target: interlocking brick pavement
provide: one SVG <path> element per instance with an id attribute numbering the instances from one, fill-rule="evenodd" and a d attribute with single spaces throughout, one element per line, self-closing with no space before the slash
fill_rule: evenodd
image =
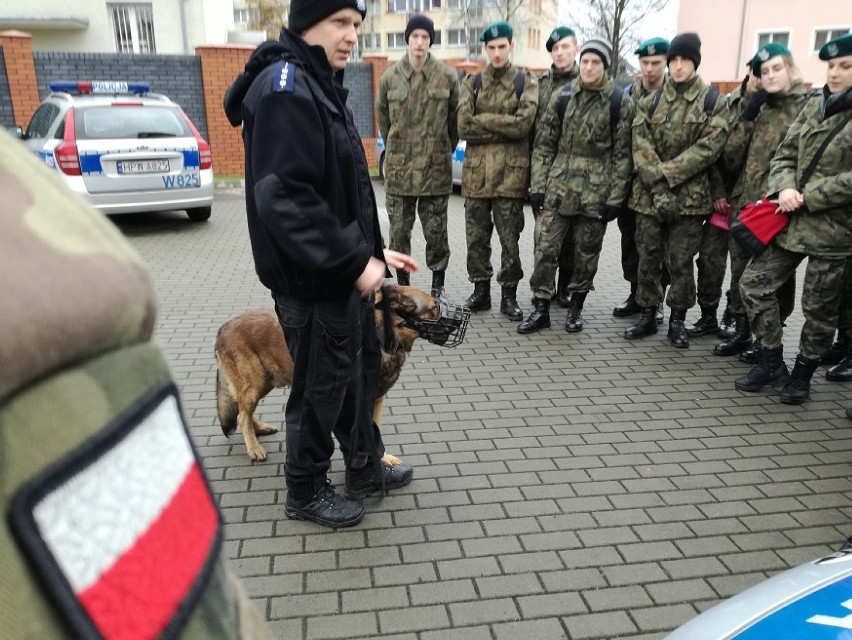
<path id="1" fill-rule="evenodd" d="M 179 212 L 113 218 L 152 268 L 160 299 L 157 333 L 181 390 L 191 433 L 202 455 L 226 522 L 225 553 L 279 638 L 304 639 L 393 637 L 414 640 L 509 638 L 657 639 L 695 614 L 774 573 L 832 550 L 850 533 L 852 430 L 843 412 L 852 399 L 852 386 L 825 382 L 823 368 L 815 375 L 811 400 L 799 408 L 782 405 L 771 393 L 745 394 L 733 390 L 733 379 L 747 369 L 736 360 L 712 355 L 713 337 L 694 339 L 689 350 L 672 349 L 664 334 L 629 343 L 620 336 L 631 320 L 612 318 L 611 309 L 628 293 L 620 269 L 617 227 L 608 228 L 597 286 L 586 301 L 584 332 L 570 335 L 561 330 L 565 312 L 554 305 L 553 329 L 523 337 L 497 312 L 499 287 L 493 282 L 494 310 L 474 315 L 464 344 L 453 350 L 417 342 L 399 381 L 386 400 L 383 430 L 387 448 L 415 466 L 415 482 L 372 506 L 358 528 L 336 531 L 284 518 L 283 433 L 261 438 L 270 459 L 252 465 L 239 435 L 226 440 L 216 419 L 214 340 L 218 326 L 241 311 L 272 302 L 254 275 L 240 193 L 220 191 L 209 223 L 192 224 Z M 457 194 L 450 201 L 451 262 L 446 284 L 450 298 L 459 303 L 473 290 L 466 277 L 463 202 Z M 274 390 L 257 411 L 262 420 L 281 425 L 285 395 Z M 532 268 L 532 218 L 528 211 L 521 247 L 527 278 Z M 786 357 L 793 361 L 802 317 L 795 313 L 786 332 Z M 331 481 L 342 486 L 342 459 L 335 455 Z M 414 256 L 423 261 L 424 243 L 419 228 L 415 228 Z M 519 288 L 519 301 L 528 311 L 530 294 L 526 279 Z M 411 280 L 427 290 L 431 279 L 425 268 Z M 500 251 L 495 235 L 495 272 Z"/>

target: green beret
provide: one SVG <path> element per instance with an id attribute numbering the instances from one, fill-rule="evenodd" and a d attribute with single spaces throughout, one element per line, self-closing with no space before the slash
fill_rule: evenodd
<path id="1" fill-rule="evenodd" d="M 819 58 L 825 61 L 839 57 L 852 55 L 852 32 L 832 40 L 823 45 L 819 52 Z"/>
<path id="2" fill-rule="evenodd" d="M 546 51 L 551 52 L 554 45 L 561 40 L 567 37 L 576 37 L 574 30 L 569 27 L 563 26 L 559 26 L 554 29 L 546 43 Z"/>
<path id="3" fill-rule="evenodd" d="M 506 21 L 497 21 L 486 27 L 480 36 L 479 40 L 482 42 L 487 43 L 494 39 L 505 37 L 512 41 L 513 33 L 512 27 Z"/>
<path id="4" fill-rule="evenodd" d="M 669 41 L 663 38 L 658 37 L 645 40 L 634 52 L 637 56 L 642 57 L 657 55 L 662 55 L 666 54 L 669 48 Z"/>
<path id="5" fill-rule="evenodd" d="M 757 76 L 761 76 L 761 65 L 765 62 L 773 58 L 780 56 L 792 58 L 792 54 L 788 48 L 780 43 L 770 42 L 760 48 L 750 62 L 752 73 Z"/>

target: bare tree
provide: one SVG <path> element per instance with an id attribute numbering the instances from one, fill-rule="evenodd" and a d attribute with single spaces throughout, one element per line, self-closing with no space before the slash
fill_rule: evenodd
<path id="1" fill-rule="evenodd" d="M 264 31 L 268 39 L 277 39 L 282 26 L 284 26 L 289 9 L 290 0 L 245 0 L 246 7 L 249 11 L 250 18 L 248 25 L 249 30 Z"/>
<path id="2" fill-rule="evenodd" d="M 627 56 L 631 55 L 634 47 L 641 43 L 645 38 L 640 31 L 641 22 L 649 16 L 661 12 L 667 5 L 670 0 L 587 0 L 582 3 L 585 7 L 585 20 L 582 29 L 587 37 L 605 37 L 612 43 L 612 58 L 611 73 L 613 78 L 617 78 L 621 75 L 632 75 L 633 67 L 626 62 Z"/>
<path id="3" fill-rule="evenodd" d="M 512 24 L 514 29 L 519 31 L 522 26 L 524 13 L 519 11 L 527 0 L 461 0 L 462 22 L 464 29 L 467 58 L 471 59 L 475 54 L 481 54 L 482 50 L 481 45 L 478 40 L 478 33 L 490 23 L 499 20 L 503 20 Z"/>

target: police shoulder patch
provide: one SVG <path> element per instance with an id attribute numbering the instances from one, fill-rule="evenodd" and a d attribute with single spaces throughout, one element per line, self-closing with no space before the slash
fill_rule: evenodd
<path id="1" fill-rule="evenodd" d="M 218 557 L 223 532 L 214 499 L 185 426 L 174 384 L 166 384 L 149 392 L 86 443 L 28 481 L 12 498 L 9 521 L 16 539 L 75 638 L 110 638 L 125 637 L 169 639 L 178 637 L 208 583 Z"/>
<path id="2" fill-rule="evenodd" d="M 295 90 L 296 70 L 296 65 L 290 62 L 281 59 L 276 66 L 272 79 L 272 91 L 277 93 L 280 92 L 292 92 Z"/>

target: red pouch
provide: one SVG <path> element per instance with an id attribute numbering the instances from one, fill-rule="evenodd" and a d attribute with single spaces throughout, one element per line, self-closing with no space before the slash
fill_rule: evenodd
<path id="1" fill-rule="evenodd" d="M 772 241 L 775 236 L 789 225 L 789 215 L 783 212 L 778 212 L 778 204 L 763 198 L 757 202 L 743 207 L 737 219 L 730 226 L 730 232 L 739 245 L 747 252 L 754 256 L 760 255 Z"/>

